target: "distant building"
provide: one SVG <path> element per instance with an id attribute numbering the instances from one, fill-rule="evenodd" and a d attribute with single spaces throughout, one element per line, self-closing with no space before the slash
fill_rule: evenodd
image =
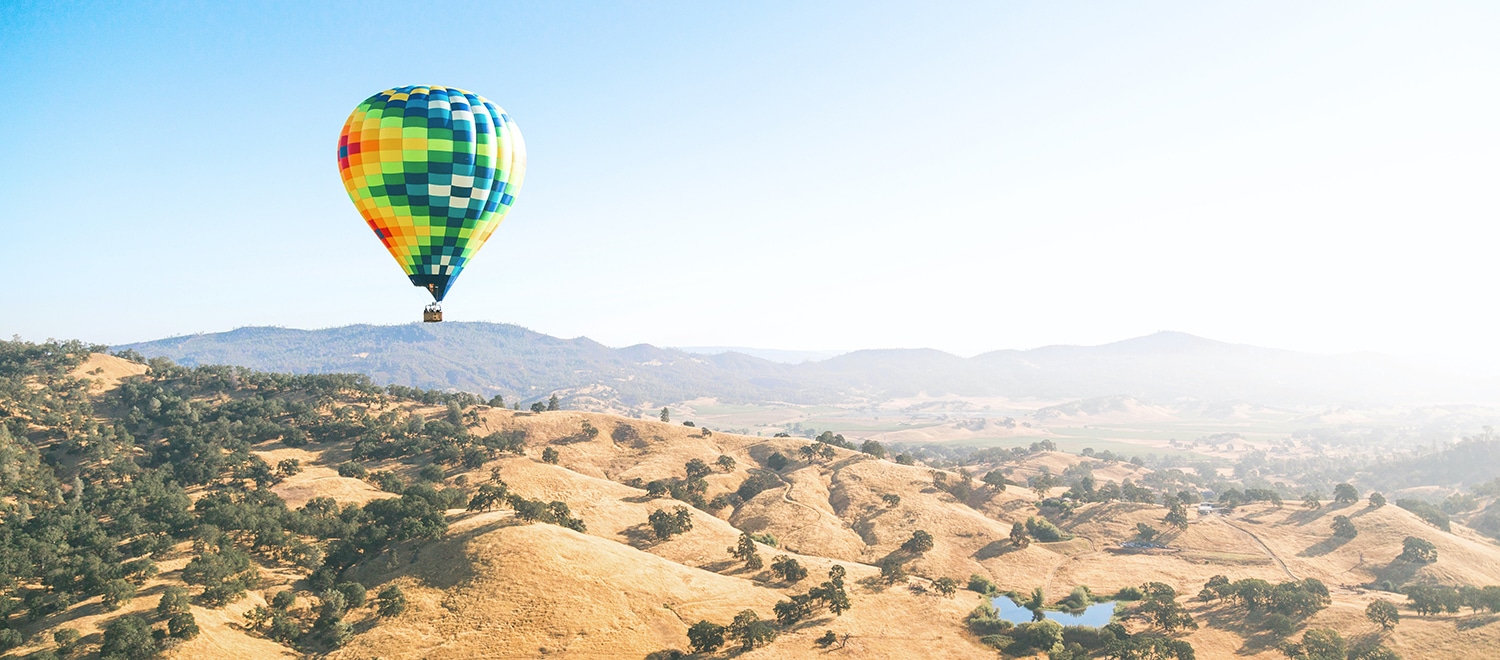
<path id="1" fill-rule="evenodd" d="M 1198 505 L 1198 513 L 1201 515 L 1208 515 L 1213 513 L 1214 509 L 1212 504 L 1205 502 Z"/>

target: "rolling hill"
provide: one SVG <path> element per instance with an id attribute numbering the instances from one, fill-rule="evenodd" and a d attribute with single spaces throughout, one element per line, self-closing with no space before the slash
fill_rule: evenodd
<path id="1" fill-rule="evenodd" d="M 28 534 L 53 533 L 71 520 L 48 511 L 121 509 L 127 516 L 100 518 L 107 541 L 69 550 L 118 557 L 125 565 L 151 567 L 109 582 L 127 591 L 110 604 L 108 588 L 57 580 L 58 572 L 27 571 L 7 586 L 31 606 L 7 616 L 17 657 L 63 651 L 53 633 L 72 628 L 85 652 L 109 642 L 104 631 L 127 616 L 171 629 L 157 607 L 169 590 L 187 587 L 198 633 L 165 639 L 165 656 L 273 658 L 312 654 L 340 658 L 579 657 L 680 657 L 695 622 L 728 623 L 748 609 L 768 620 L 841 566 L 851 608 L 837 613 L 820 608 L 774 625 L 774 635 L 743 651 L 729 648 L 692 657 L 984 658 L 1037 656 L 1020 637 L 978 635 L 965 616 L 987 601 L 974 591 L 939 592 L 941 577 L 967 583 L 971 575 L 1022 594 L 1039 587 L 1050 604 L 1085 585 L 1101 596 L 1149 582 L 1167 585 L 1200 626 L 1166 635 L 1190 643 L 1200 658 L 1279 658 L 1281 638 L 1230 600 L 1192 597 L 1213 576 L 1281 582 L 1314 578 L 1327 587 L 1327 603 L 1295 622 L 1294 629 L 1336 629 L 1351 640 L 1375 640 L 1407 657 L 1480 657 L 1500 640 L 1500 618 L 1478 611 L 1416 614 L 1395 586 L 1500 584 L 1500 546 L 1459 524 L 1444 532 L 1398 506 L 1329 503 L 1316 509 L 1259 503 L 1165 525 L 1166 507 L 1150 501 L 1084 501 L 1062 515 L 1041 500 L 1063 492 L 988 488 L 971 477 L 993 469 L 1062 474 L 1085 462 L 1100 482 L 1146 481 L 1151 468 L 1051 451 L 948 472 L 831 446 L 819 454 L 806 439 L 757 437 L 583 411 L 519 412 L 474 404 L 434 405 L 376 396 L 360 382 L 256 376 L 226 383 L 213 371 L 159 371 L 98 354 L 44 371 L 7 375 L 0 449 L 20 459 L 0 483 L 0 502 Z M 190 566 L 241 546 L 257 577 L 226 603 L 216 603 Z M 730 554 L 745 533 L 766 561 L 794 558 L 809 574 L 794 580 Z M 1067 538 L 1016 544 L 1012 525 L 1046 514 Z M 115 542 L 173 509 L 186 517 L 178 529 L 160 528 L 155 546 Z M 522 503 L 551 501 L 582 522 L 573 527 L 522 516 Z M 339 596 L 347 586 L 372 594 L 399 588 L 404 608 L 352 604 Z M 1161 638 L 1140 608 L 1126 603 L 1117 620 L 1133 639 Z M 1375 599 L 1399 604 L 1401 625 L 1383 633 L 1363 616 Z M 652 533 L 651 514 L 680 508 L 692 525 L 671 536 Z M 1430 540 L 1437 560 L 1418 564 L 1400 558 L 1407 536 Z M 1159 549 L 1138 552 L 1128 546 L 1144 524 L 1165 528 Z M 695 506 L 651 483 L 703 481 Z M 475 506 L 469 498 L 498 483 L 514 497 L 505 506 Z M 1352 518 L 1358 537 L 1335 538 L 1330 523 L 1340 514 Z M 50 565 L 60 560 L 41 544 L 13 544 Z M 441 493 L 463 495 L 440 510 L 418 506 Z M 424 535 L 399 532 L 419 520 L 442 523 Z M 131 431 L 105 437 L 86 419 Z M 166 460 L 184 448 L 195 448 L 199 461 Z M 1098 645 L 1076 657 L 1116 657 Z M 280 620 L 290 631 L 254 622 L 257 616 Z M 930 534 L 926 548 L 910 548 L 919 532 Z M 906 575 L 883 577 L 893 558 Z M 106 489 L 84 485 L 102 477 L 115 480 Z M 133 472 L 116 457 L 139 455 Z M 291 536 L 264 520 L 287 520 Z M 334 517 L 360 525 L 340 529 Z"/>

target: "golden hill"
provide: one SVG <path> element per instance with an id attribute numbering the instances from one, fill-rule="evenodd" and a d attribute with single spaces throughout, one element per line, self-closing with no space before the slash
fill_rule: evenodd
<path id="1" fill-rule="evenodd" d="M 743 657 L 992 658 L 997 654 L 966 629 L 962 620 L 983 598 L 966 590 L 945 598 L 930 589 L 933 579 L 984 576 L 1006 591 L 1042 587 L 1050 603 L 1084 584 L 1100 595 L 1157 580 L 1174 586 L 1203 627 L 1187 636 L 1200 657 L 1282 658 L 1275 644 L 1225 604 L 1191 600 L 1212 575 L 1273 581 L 1314 577 L 1329 585 L 1334 603 L 1307 622 L 1355 637 L 1376 633 L 1362 611 L 1376 597 L 1403 603 L 1404 597 L 1362 587 L 1385 580 L 1440 584 L 1500 585 L 1500 546 L 1460 526 L 1444 533 L 1398 507 L 1245 506 L 1230 514 L 1194 515 L 1185 530 L 1169 529 L 1161 506 L 1120 502 L 1083 504 L 1057 523 L 1072 539 L 1017 548 L 1008 539 L 1012 524 L 1037 515 L 1035 494 L 1021 486 L 995 492 L 974 480 L 961 500 L 953 494 L 958 472 L 902 465 L 841 448 L 813 462 L 799 457 L 807 439 L 747 436 L 596 413 L 562 411 L 533 414 L 484 407 L 468 424 L 472 433 L 524 431 L 525 454 L 491 459 L 471 469 L 445 468 L 445 484 L 477 487 L 496 471 L 514 494 L 564 504 L 588 526 L 584 533 L 553 525 L 520 523 L 510 511 L 446 511 L 450 529 L 439 541 L 393 543 L 344 574 L 374 591 L 388 584 L 400 584 L 410 600 L 405 613 L 387 620 L 359 613 L 350 643 L 330 655 L 337 658 L 638 657 L 666 649 L 687 649 L 686 629 L 701 618 L 723 624 L 747 608 L 769 620 L 774 604 L 820 583 L 835 564 L 845 567 L 852 608 L 840 617 L 820 612 Z M 171 650 L 171 657 L 275 658 L 296 654 L 244 625 L 243 614 L 290 586 L 302 586 L 306 571 L 267 565 L 263 583 L 246 598 L 218 610 L 193 606 L 204 634 Z M 334 442 L 290 449 L 274 441 L 257 445 L 253 452 L 271 466 L 295 458 L 302 468 L 272 487 L 293 508 L 320 496 L 355 505 L 390 496 L 367 480 L 338 474 L 351 450 Z M 1405 618 L 1386 642 L 1407 657 L 1479 657 L 1500 642 L 1500 618 L 1469 614 L 1417 617 L 1404 610 Z M 669 497 L 652 497 L 642 486 L 655 480 L 683 478 L 689 460 L 714 466 L 722 455 L 734 459 L 733 469 L 712 468 L 705 499 L 735 492 L 749 477 L 769 479 L 770 487 L 715 514 L 689 507 L 693 529 L 663 542 L 655 539 L 646 520 L 652 512 L 686 505 Z M 95 598 L 26 625 L 29 643 L 13 652 L 15 658 L 50 646 L 50 630 L 73 626 L 96 644 L 101 627 L 121 614 L 151 610 L 165 585 L 181 584 L 180 572 L 191 554 L 183 543 L 126 609 L 105 613 Z M 765 561 L 784 553 L 797 559 L 811 574 L 798 584 L 782 584 L 767 570 L 749 571 L 728 552 L 743 532 L 774 537 L 775 545 L 758 545 Z M 1045 451 L 1006 465 L 1019 480 L 1043 468 L 1059 475 L 1081 458 Z M 139 365 L 95 357 L 78 370 L 106 388 L 140 372 Z M 1394 561 L 1406 536 L 1426 538 L 1438 548 L 1437 563 L 1417 566 Z M 1164 529 L 1167 549 L 1134 551 L 1120 545 L 1135 537 L 1138 522 Z M 904 557 L 911 579 L 888 587 L 879 583 L 877 564 L 891 556 Z M 413 478 L 428 459 L 367 461 L 367 468 Z M 1141 478 L 1147 469 L 1117 462 L 1094 470 L 1101 482 Z M 1350 515 L 1360 533 L 1349 541 L 1333 541 L 1329 523 L 1335 515 Z M 918 529 L 932 534 L 934 547 L 919 554 L 901 550 Z M 848 640 L 826 652 L 813 643 L 827 629 Z M 781 471 L 765 467 L 775 452 L 791 460 Z M 403 404 L 436 420 L 443 409 Z M 555 465 L 540 460 L 545 449 L 557 451 Z"/>

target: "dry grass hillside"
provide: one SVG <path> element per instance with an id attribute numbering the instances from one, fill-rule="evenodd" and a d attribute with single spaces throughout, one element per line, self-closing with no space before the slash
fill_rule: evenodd
<path id="1" fill-rule="evenodd" d="M 442 485 L 472 490 L 498 476 L 516 496 L 565 503 L 587 531 L 522 521 L 507 507 L 486 511 L 447 510 L 448 532 L 439 540 L 394 542 L 344 573 L 373 592 L 392 583 L 403 587 L 409 606 L 397 617 L 354 616 L 353 638 L 330 658 L 642 658 L 656 651 L 688 648 L 687 629 L 700 619 L 726 624 L 746 608 L 773 619 L 773 606 L 822 582 L 835 564 L 846 568 L 851 609 L 837 617 L 820 610 L 754 651 L 718 653 L 749 658 L 993 658 L 998 653 L 965 628 L 964 616 L 983 601 L 975 592 L 938 596 L 932 581 L 947 576 L 962 585 L 975 573 L 1003 589 L 1024 593 L 1039 586 L 1051 603 L 1084 584 L 1100 595 L 1153 581 L 1171 584 L 1202 627 L 1184 636 L 1203 658 L 1276 658 L 1279 639 L 1270 638 L 1229 605 L 1191 599 L 1215 575 L 1278 581 L 1314 577 L 1329 585 L 1333 602 L 1303 627 L 1333 627 L 1354 639 L 1378 633 L 1362 614 L 1373 598 L 1404 602 L 1404 597 L 1370 589 L 1378 582 L 1500 586 L 1500 547 L 1461 526 L 1444 533 L 1400 508 L 1245 506 L 1230 514 L 1196 514 L 1183 529 L 1164 525 L 1162 506 L 1121 502 L 1081 504 L 1055 522 L 1070 539 L 1019 547 L 1010 540 L 1012 525 L 1038 515 L 1037 494 L 1021 486 L 999 491 L 958 475 L 830 447 L 821 458 L 804 458 L 805 439 L 747 436 L 589 412 L 528 413 L 485 407 L 466 422 L 470 433 L 525 436 L 522 453 L 493 455 L 466 468 L 442 466 Z M 265 562 L 262 583 L 245 598 L 220 609 L 192 608 L 204 634 L 171 650 L 171 657 L 279 658 L 297 654 L 247 627 L 242 615 L 284 589 L 305 584 L 306 571 Z M 359 505 L 395 496 L 378 488 L 376 479 L 340 475 L 351 448 L 334 442 L 292 448 L 267 440 L 252 450 L 270 466 L 294 459 L 302 468 L 271 488 L 294 509 L 318 497 Z M 1418 617 L 1404 609 L 1405 621 L 1383 639 L 1406 657 L 1482 657 L 1500 642 L 1500 620 L 1493 615 L 1459 614 Z M 50 630 L 71 626 L 96 645 L 103 625 L 125 612 L 150 613 L 164 587 L 179 583 L 190 552 L 184 543 L 123 611 L 105 612 L 94 599 L 28 624 L 28 642 L 7 658 L 50 648 Z M 687 506 L 669 495 L 653 497 L 646 485 L 685 478 L 687 463 L 697 460 L 709 466 L 703 500 L 725 499 L 753 479 L 766 486 L 740 503 L 687 509 L 693 528 L 666 540 L 657 539 L 647 521 L 652 512 Z M 757 534 L 764 561 L 787 554 L 809 570 L 809 578 L 790 585 L 767 569 L 749 570 L 729 552 L 743 533 Z M 132 362 L 96 356 L 77 370 L 104 391 L 142 370 Z M 1044 451 L 1007 464 L 1015 481 L 1045 470 L 1059 475 L 1083 459 Z M 364 461 L 370 473 L 391 473 L 415 482 L 430 458 Z M 1408 535 L 1431 540 L 1439 561 L 1418 566 L 1395 559 Z M 1142 478 L 1147 468 L 1113 462 L 1093 470 L 1100 482 Z M 1165 549 L 1126 549 L 1141 523 L 1162 528 Z M 1334 515 L 1350 515 L 1360 533 L 1347 541 L 1333 539 L 1329 525 Z M 910 576 L 887 585 L 880 580 L 880 563 L 899 558 Z M 920 552 L 902 548 L 920 530 L 932 535 L 932 548 Z M 404 410 L 440 419 L 445 409 L 402 404 Z M 827 650 L 813 641 L 829 629 L 842 640 Z M 789 461 L 772 470 L 776 453 Z"/>

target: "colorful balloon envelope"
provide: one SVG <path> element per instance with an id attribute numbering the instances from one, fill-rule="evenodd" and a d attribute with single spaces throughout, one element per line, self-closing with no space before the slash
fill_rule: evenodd
<path id="1" fill-rule="evenodd" d="M 456 88 L 433 86 L 408 86 L 383 91 L 363 101 L 348 118 L 339 138 L 338 157 L 341 177 L 353 203 L 415 285 L 427 289 L 436 301 L 442 301 L 454 280 L 506 216 L 521 185 L 526 165 L 524 142 L 517 126 L 502 110 L 481 96 Z"/>

